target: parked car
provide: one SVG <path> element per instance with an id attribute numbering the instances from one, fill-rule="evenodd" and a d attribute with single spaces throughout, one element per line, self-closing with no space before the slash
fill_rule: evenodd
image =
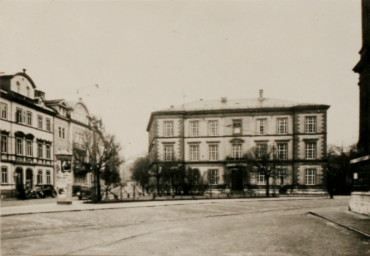
<path id="1" fill-rule="evenodd" d="M 34 189 L 26 188 L 25 191 L 25 198 L 28 199 L 35 199 L 39 198 L 44 197 L 44 195 L 42 191 L 38 189 Z"/>
<path id="2" fill-rule="evenodd" d="M 39 192 L 39 194 L 40 194 L 44 195 L 41 197 L 48 197 L 46 196 L 56 197 L 57 193 L 53 186 L 54 185 L 48 184 L 39 184 L 35 186 L 35 190 Z"/>
<path id="3" fill-rule="evenodd" d="M 92 199 L 92 187 L 90 186 L 81 186 L 79 191 L 75 194 L 78 196 L 79 200 L 84 200 L 82 199 L 88 200 Z"/>

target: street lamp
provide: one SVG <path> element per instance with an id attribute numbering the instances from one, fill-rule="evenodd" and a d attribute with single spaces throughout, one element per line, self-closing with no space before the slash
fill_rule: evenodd
<path id="1" fill-rule="evenodd" d="M 57 162 L 56 167 L 57 172 L 56 175 L 56 180 L 57 200 L 57 204 L 72 204 L 72 168 L 71 163 L 73 155 L 69 151 L 63 150 L 62 150 L 55 154 Z"/>

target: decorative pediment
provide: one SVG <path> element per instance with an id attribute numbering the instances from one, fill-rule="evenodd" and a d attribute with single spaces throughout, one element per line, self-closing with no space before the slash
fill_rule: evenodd
<path id="1" fill-rule="evenodd" d="M 14 133 L 15 137 L 25 137 L 25 133 L 22 132 L 22 131 L 18 131 Z"/>
<path id="2" fill-rule="evenodd" d="M 32 139 L 34 139 L 34 135 L 32 134 L 27 134 L 24 136 L 28 139 L 34 140 Z"/>

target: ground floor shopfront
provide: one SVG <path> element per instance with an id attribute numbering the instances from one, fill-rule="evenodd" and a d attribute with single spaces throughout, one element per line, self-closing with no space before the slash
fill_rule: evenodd
<path id="1" fill-rule="evenodd" d="M 0 188 L 1 194 L 1 198 L 17 197 L 22 198 L 24 197 L 24 193 L 26 189 L 32 189 L 38 184 L 49 184 L 54 185 L 55 181 L 54 176 L 54 170 L 53 165 L 30 165 L 23 163 L 7 163 L 1 162 L 1 184 Z"/>
<path id="2" fill-rule="evenodd" d="M 41 184 L 48 184 L 52 185 L 56 188 L 57 183 L 53 164 L 43 165 L 31 165 L 24 163 L 18 163 L 2 162 L 0 166 L 1 168 L 1 180 L 0 191 L 2 199 L 7 198 L 25 198 L 25 192 L 27 189 L 31 190 L 35 188 L 36 185 Z M 91 173 L 86 173 L 86 174 L 73 177 L 73 185 L 80 186 L 91 186 L 92 182 Z"/>

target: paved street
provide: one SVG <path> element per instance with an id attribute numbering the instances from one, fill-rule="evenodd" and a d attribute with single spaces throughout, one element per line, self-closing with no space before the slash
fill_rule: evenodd
<path id="1" fill-rule="evenodd" d="M 196 204 L 189 204 L 101 210 L 73 212 L 47 213 L 1 217 L 2 255 L 166 255 L 352 255 L 370 255 L 370 241 L 356 233 L 306 213 L 312 210 L 341 209 L 347 207 L 348 198 L 332 200 L 328 199 L 280 201 L 224 201 L 216 202 L 200 201 Z"/>

